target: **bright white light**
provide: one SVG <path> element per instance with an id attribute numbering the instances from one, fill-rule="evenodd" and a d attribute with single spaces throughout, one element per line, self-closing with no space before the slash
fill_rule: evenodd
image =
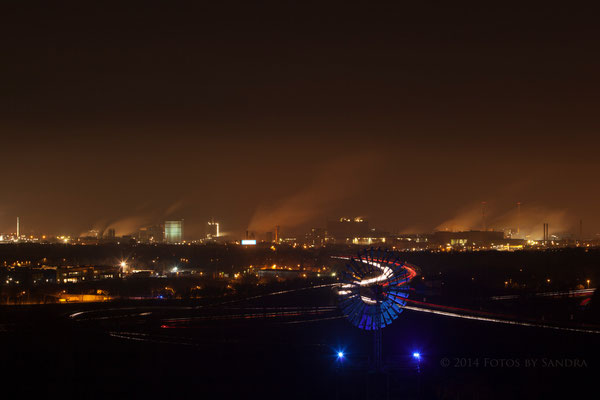
<path id="1" fill-rule="evenodd" d="M 344 357 L 344 353 L 341 351 L 340 350 L 337 354 L 338 358 L 340 358 L 340 359 Z"/>
<path id="2" fill-rule="evenodd" d="M 241 244 L 244 245 L 256 245 L 257 241 L 253 239 L 243 239 L 242 241 L 241 239 Z"/>
<path id="3" fill-rule="evenodd" d="M 378 303 L 374 300 L 370 298 L 365 296 L 361 296 L 361 299 L 364 303 L 369 304 L 376 304 Z"/>
<path id="4" fill-rule="evenodd" d="M 414 358 L 419 359 L 420 357 L 420 353 L 416 352 L 414 352 L 413 355 Z"/>
<path id="5" fill-rule="evenodd" d="M 382 274 L 376 277 L 362 280 L 358 283 L 362 286 L 365 286 L 387 280 L 393 276 L 393 272 L 391 268 L 387 267 L 382 267 L 380 263 L 373 262 L 365 260 L 360 260 L 363 262 L 376 267 L 382 270 Z"/>
<path id="6" fill-rule="evenodd" d="M 178 267 L 176 266 L 172 268 L 171 271 L 171 272 L 175 273 L 178 272 Z"/>

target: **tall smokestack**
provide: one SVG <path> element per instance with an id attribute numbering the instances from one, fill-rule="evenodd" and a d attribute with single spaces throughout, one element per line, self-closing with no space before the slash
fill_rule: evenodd
<path id="1" fill-rule="evenodd" d="M 279 243 L 279 235 L 280 227 L 278 224 L 275 228 L 275 242 L 278 243 Z"/>
<path id="2" fill-rule="evenodd" d="M 517 214 L 518 212 L 517 219 L 517 233 L 518 235 L 520 234 L 520 230 L 521 212 L 521 202 L 517 202 Z"/>
<path id="3" fill-rule="evenodd" d="M 542 244 L 545 244 L 546 236 L 546 223 L 543 223 L 543 231 Z"/>
<path id="4" fill-rule="evenodd" d="M 487 230 L 486 223 L 486 217 L 485 213 L 486 203 L 485 201 L 481 203 L 482 207 L 482 230 L 485 231 Z"/>
<path id="5" fill-rule="evenodd" d="M 16 226 L 17 239 L 21 238 L 20 237 L 20 219 L 21 218 L 17 217 Z"/>

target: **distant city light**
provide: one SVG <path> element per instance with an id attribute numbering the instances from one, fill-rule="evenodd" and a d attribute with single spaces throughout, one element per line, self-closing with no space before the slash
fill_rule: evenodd
<path id="1" fill-rule="evenodd" d="M 414 352 L 413 355 L 414 358 L 416 359 L 420 359 L 420 353 L 418 352 Z"/>
<path id="2" fill-rule="evenodd" d="M 178 267 L 176 266 L 172 268 L 171 271 L 171 272 L 175 273 L 178 272 Z"/>
<path id="3" fill-rule="evenodd" d="M 254 239 L 244 239 L 242 240 L 241 241 L 241 245 L 256 245 L 257 243 L 258 242 Z"/>
<path id="4" fill-rule="evenodd" d="M 344 358 L 344 352 L 342 351 L 340 351 L 337 353 L 338 359 L 340 359 Z"/>

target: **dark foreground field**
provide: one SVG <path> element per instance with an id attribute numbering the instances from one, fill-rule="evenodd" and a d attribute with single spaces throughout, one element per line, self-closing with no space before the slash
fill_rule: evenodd
<path id="1" fill-rule="evenodd" d="M 449 399 L 492 398 L 552 398 L 597 392 L 596 376 L 600 372 L 598 350 L 600 335 L 566 332 L 537 328 L 501 325 L 406 311 L 390 326 L 383 330 L 384 371 L 376 374 L 368 368 L 372 345 L 371 335 L 352 326 L 333 308 L 318 310 L 307 304 L 298 312 L 269 312 L 259 308 L 288 305 L 290 304 L 247 304 L 238 308 L 192 309 L 193 304 L 179 302 L 143 304 L 59 305 L 8 307 L 1 310 L 0 340 L 2 350 L 1 375 L 3 398 L 108 398 L 163 399 L 184 398 L 267 398 L 288 399 L 445 398 Z M 336 360 L 336 351 L 345 351 L 344 361 Z M 68 316 L 83 310 L 93 311 L 73 318 Z M 422 354 L 420 364 L 412 355 L 416 350 Z"/>

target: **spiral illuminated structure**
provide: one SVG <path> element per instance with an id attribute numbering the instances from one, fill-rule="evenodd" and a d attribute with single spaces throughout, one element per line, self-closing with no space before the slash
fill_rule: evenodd
<path id="1" fill-rule="evenodd" d="M 385 250 L 371 248 L 360 252 L 356 257 L 339 257 L 347 260 L 346 269 L 342 274 L 342 281 L 337 292 L 340 299 L 340 307 L 351 323 L 359 328 L 369 330 L 378 330 L 392 323 L 402 311 L 409 293 L 408 283 L 417 275 L 415 267 L 398 259 L 398 253 Z"/>

